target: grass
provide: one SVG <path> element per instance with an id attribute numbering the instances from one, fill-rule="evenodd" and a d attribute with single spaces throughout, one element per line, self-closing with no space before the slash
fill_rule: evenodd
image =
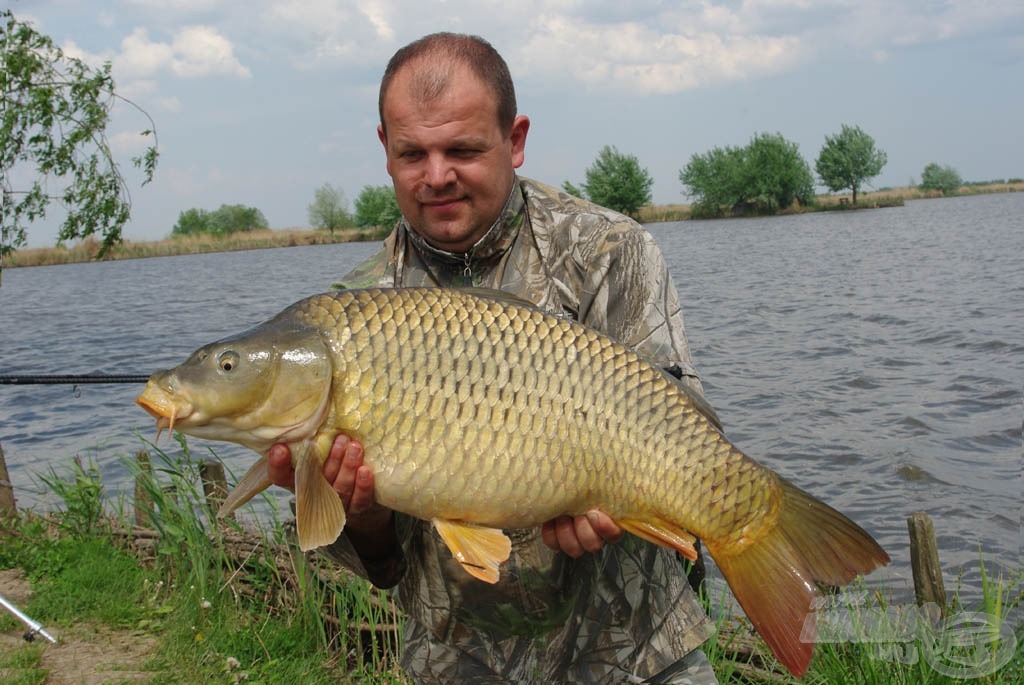
<path id="1" fill-rule="evenodd" d="M 233 234 L 219 237 L 210 235 L 178 237 L 157 241 L 125 241 L 104 256 L 104 260 L 129 259 L 231 251 L 380 240 L 388 233 L 387 229 L 373 228 L 369 229 L 342 229 L 332 234 L 321 231 L 305 230 L 263 230 Z M 31 248 L 17 250 L 3 260 L 6 268 L 55 265 L 91 261 L 95 258 L 102 244 L 91 237 L 68 246 L 62 244 L 52 248 Z"/>
<path id="2" fill-rule="evenodd" d="M 129 524 L 129 511 L 106 511 L 98 471 L 77 464 L 63 478 L 52 472 L 43 479 L 62 499 L 62 510 L 49 515 L 22 513 L 0 525 L 0 569 L 23 568 L 34 590 L 23 611 L 59 635 L 86 623 L 126 632 L 126 641 L 136 632 L 154 637 L 155 647 L 140 667 L 153 683 L 231 682 L 244 678 L 249 682 L 336 683 L 340 681 L 403 682 L 395 663 L 395 644 L 380 639 L 367 650 L 367 638 L 377 625 L 399 623 L 380 594 L 360 579 L 338 574 L 336 568 L 321 568 L 286 543 L 285 526 L 274 516 L 270 526 L 255 533 L 214 523 L 202 495 L 198 467 L 183 441 L 177 457 L 154 449 L 151 469 L 137 468 L 138 481 L 149 502 L 144 513 L 155 528 L 143 536 Z M 4 655 L 0 663 L 1 682 L 43 683 L 37 643 Z M 0 610 L 0 631 L 19 629 L 21 624 Z"/>
<path id="3" fill-rule="evenodd" d="M 169 684 L 201 682 L 406 683 L 396 664 L 402 622 L 383 594 L 358 579 L 303 555 L 288 543 L 292 533 L 268 499 L 269 521 L 253 533 L 230 521 L 217 524 L 202 495 L 200 466 L 181 437 L 173 454 L 149 445 L 150 463 L 130 461 L 139 485 L 146 528 L 132 527 L 136 514 L 123 501 L 108 505 L 97 468 L 75 462 L 68 474 L 51 471 L 41 478 L 63 505 L 47 516 L 25 511 L 0 522 L 0 569 L 21 568 L 35 591 L 22 609 L 57 635 L 82 634 L 99 629 L 116 631 L 122 641 L 151 640 L 153 645 L 134 667 L 143 674 L 142 683 Z M 993 576 L 982 562 L 982 600 L 977 607 L 965 607 L 954 597 L 944 623 L 931 624 L 918 609 L 888 606 L 878 591 L 871 593 L 856 586 L 830 598 L 823 611 L 838 612 L 846 638 L 826 629 L 819 613 L 819 641 L 810 669 L 800 682 L 786 673 L 733 609 L 727 588 L 701 598 L 718 625 L 718 636 L 703 647 L 723 683 L 951 684 L 963 682 L 966 672 L 978 683 L 1024 683 L 1024 626 L 1007 623 L 1024 602 L 1024 571 Z M 40 641 L 0 653 L 0 682 L 22 685 L 45 683 L 55 665 L 43 663 L 47 645 Z M 15 619 L 0 610 L 0 634 L 22 629 Z"/>

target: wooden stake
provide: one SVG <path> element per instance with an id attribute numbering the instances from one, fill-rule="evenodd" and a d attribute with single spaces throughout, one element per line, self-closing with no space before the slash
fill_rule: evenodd
<path id="1" fill-rule="evenodd" d="M 910 538 L 910 552 L 916 601 L 919 606 L 930 602 L 938 605 L 944 617 L 947 610 L 947 601 L 932 520 L 925 512 L 914 512 L 907 520 Z"/>
<path id="2" fill-rule="evenodd" d="M 206 460 L 200 464 L 200 474 L 204 493 L 207 503 L 212 515 L 216 517 L 217 513 L 228 494 L 224 465 L 220 461 Z M 234 518 L 234 513 L 225 518 Z"/>
<path id="3" fill-rule="evenodd" d="M 0 445 L 0 516 L 12 515 L 16 514 L 16 503 L 14 495 L 13 484 L 11 483 L 3 451 L 2 445 Z"/>
<path id="4" fill-rule="evenodd" d="M 153 509 L 153 501 L 149 491 L 143 484 L 144 479 L 152 479 L 152 467 L 149 454 L 146 450 L 142 450 L 137 453 L 136 458 L 140 471 L 135 480 L 134 497 L 135 522 L 137 526 L 145 528 L 151 524 L 150 515 Z"/>

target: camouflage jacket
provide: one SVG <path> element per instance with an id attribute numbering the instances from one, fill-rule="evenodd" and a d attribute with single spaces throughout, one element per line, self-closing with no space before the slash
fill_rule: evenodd
<path id="1" fill-rule="evenodd" d="M 576 560 L 546 548 L 537 529 L 509 531 L 514 549 L 494 587 L 473 579 L 460 568 L 429 523 L 396 513 L 396 526 L 401 548 L 392 559 L 364 563 L 343 536 L 325 551 L 333 558 L 381 587 L 394 585 L 395 600 L 407 617 L 401 666 L 418 682 L 539 682 L 639 682 L 662 671 L 699 646 L 714 631 L 689 586 L 677 554 L 630 536 Z M 665 368 L 671 368 L 699 393 L 700 385 L 690 360 L 677 293 L 654 239 L 632 220 L 539 183 L 518 178 L 499 220 L 467 254 L 446 254 L 427 245 L 403 220 L 385 240 L 381 250 L 343 279 L 336 287 L 409 286 L 488 287 L 510 292 L 552 312 L 567 315 L 627 343 Z"/>

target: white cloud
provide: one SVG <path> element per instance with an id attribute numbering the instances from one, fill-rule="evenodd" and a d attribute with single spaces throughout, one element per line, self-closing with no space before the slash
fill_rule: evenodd
<path id="1" fill-rule="evenodd" d="M 173 55 L 170 65 L 174 74 L 183 77 L 200 77 L 217 75 L 250 78 L 252 72 L 240 63 L 234 55 L 232 43 L 209 26 L 191 26 L 183 29 L 175 35 L 171 47 Z"/>
<path id="2" fill-rule="evenodd" d="M 148 79 L 166 71 L 183 78 L 222 76 L 241 78 L 250 78 L 253 74 L 235 57 L 232 43 L 211 27 L 198 25 L 182 28 L 175 32 L 170 43 L 151 40 L 147 28 L 137 27 L 121 41 L 120 49 L 115 53 L 109 51 L 97 54 L 88 53 L 71 40 L 66 41 L 62 48 L 67 54 L 92 64 L 111 61 L 115 75 L 135 79 Z"/>
<path id="3" fill-rule="evenodd" d="M 146 29 L 138 27 L 133 30 L 131 34 L 122 40 L 119 53 L 112 61 L 119 73 L 123 73 L 130 77 L 139 77 L 152 76 L 167 67 L 175 56 L 172 49 L 168 44 L 151 41 Z"/>
<path id="4" fill-rule="evenodd" d="M 263 12 L 263 21 L 279 39 L 283 38 L 296 47 L 291 59 L 298 68 L 309 68 L 324 64 L 380 61 L 375 49 L 382 45 L 391 43 L 396 38 L 395 15 L 404 16 L 418 15 L 423 5 L 418 5 L 405 14 L 395 7 L 395 3 L 382 0 L 276 0 L 268 5 Z"/>
<path id="5" fill-rule="evenodd" d="M 717 33 L 708 31 L 669 32 L 631 22 L 615 25 L 571 26 L 564 17 L 550 17 L 519 52 L 518 61 L 528 74 L 535 77 L 551 70 L 552 65 L 558 65 L 575 79 L 593 87 L 643 93 L 675 93 L 701 86 L 781 72 L 800 60 L 802 53 L 801 40 L 796 36 L 767 36 Z M 718 20 L 728 24 L 727 16 L 718 15 Z"/>

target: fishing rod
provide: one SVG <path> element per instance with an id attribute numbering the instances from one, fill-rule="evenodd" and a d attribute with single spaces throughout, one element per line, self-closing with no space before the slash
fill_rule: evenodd
<path id="1" fill-rule="evenodd" d="M 2 606 L 27 626 L 28 630 L 23 636 L 26 642 L 32 642 L 37 634 L 41 635 L 55 645 L 58 641 L 44 629 L 42 625 L 29 617 L 21 611 L 0 593 L 0 606 Z"/>
<path id="2" fill-rule="evenodd" d="M 97 374 L 74 374 L 52 375 L 39 374 L 19 375 L 0 374 L 0 385 L 62 384 L 71 384 L 75 385 L 86 384 L 125 383 L 145 383 L 150 375 L 119 375 Z"/>

